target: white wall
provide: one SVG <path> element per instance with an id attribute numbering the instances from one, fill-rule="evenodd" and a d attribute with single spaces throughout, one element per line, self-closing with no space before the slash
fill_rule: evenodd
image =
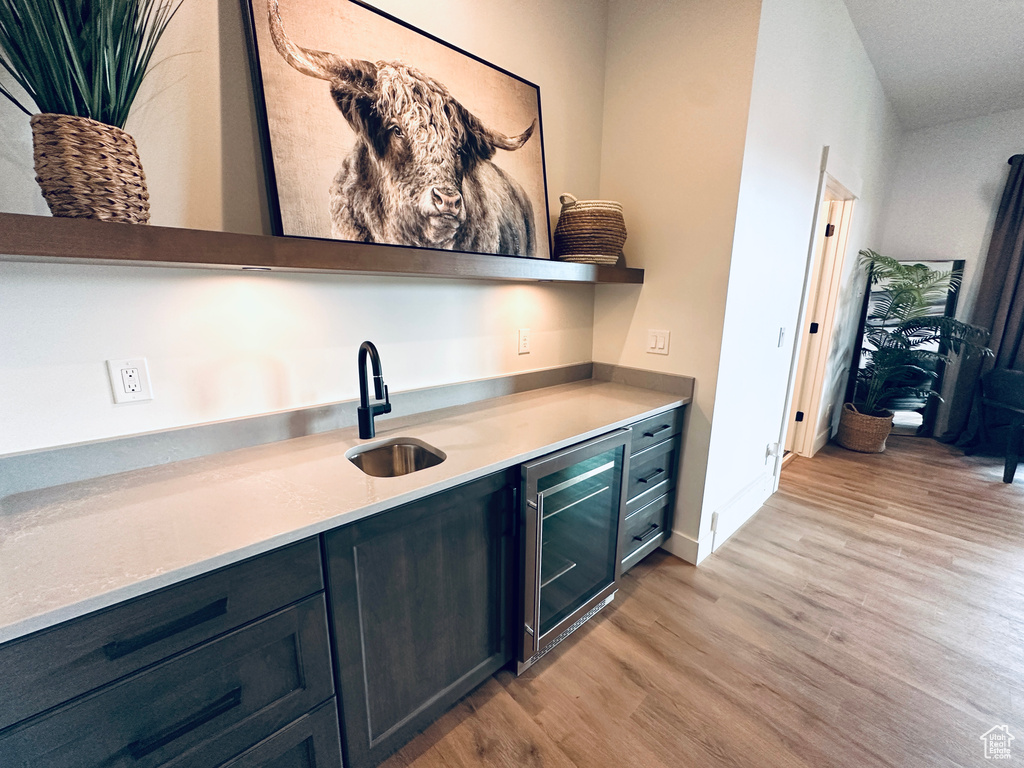
<path id="1" fill-rule="evenodd" d="M 968 321 L 979 288 L 997 210 L 1009 172 L 1007 161 L 1010 156 L 1024 152 L 1024 110 L 1014 110 L 967 120 L 957 121 L 907 133 L 903 138 L 893 176 L 891 192 L 879 252 L 901 260 L 963 260 L 967 263 L 956 316 Z M 948 370 L 943 389 L 944 403 L 940 404 L 936 417 L 935 434 L 941 436 L 947 427 L 948 407 L 955 378 L 955 367 Z"/>
<path id="2" fill-rule="evenodd" d="M 0 263 L 0 454 L 347 399 L 356 396 L 355 360 L 357 345 L 367 337 L 378 343 L 392 391 L 587 361 L 592 353 L 593 288 L 586 286 L 215 272 L 197 270 Z M 157 64 L 126 127 L 136 138 L 149 181 L 154 224 L 248 232 L 267 232 L 246 50 L 238 0 L 184 3 L 157 52 Z M 380 8 L 541 85 L 549 189 L 593 196 L 598 193 L 603 102 L 606 7 L 603 0 L 525 0 L 511 5 L 494 0 L 380 0 Z M 28 118 L 3 100 L 0 115 L 0 211 L 47 214 L 35 185 Z M 113 407 L 105 378 L 104 359 L 146 355 L 157 398 L 151 402 Z M 516 356 L 516 328 L 532 329 L 532 354 Z"/>
<path id="3" fill-rule="evenodd" d="M 974 301 L 990 240 L 996 212 L 1009 171 L 1007 161 L 1010 156 L 1024 152 L 1024 110 L 1014 110 L 968 120 L 962 120 L 907 133 L 903 138 L 893 176 L 883 235 L 878 251 L 898 259 L 966 260 L 965 278 L 957 315 L 966 318 Z"/>
<path id="4" fill-rule="evenodd" d="M 846 315 L 859 309 L 855 254 L 859 248 L 879 243 L 888 169 L 894 162 L 899 126 L 841 0 L 763 0 L 730 273 L 701 528 L 703 536 L 715 511 L 720 516 L 715 548 L 754 513 L 771 493 L 774 461 L 766 462 L 766 445 L 778 440 L 785 414 L 785 402 L 818 188 L 823 145 L 842 158 L 847 175 L 859 177 L 860 195 L 854 211 L 844 278 L 836 344 L 850 344 L 854 325 Z M 780 327 L 787 329 L 783 346 L 778 345 Z"/>
<path id="5" fill-rule="evenodd" d="M 666 547 L 686 559 L 695 559 L 712 411 L 714 403 L 729 265 L 756 40 L 759 0 L 612 0 L 609 5 L 606 97 L 601 182 L 601 197 L 622 201 L 629 235 L 625 249 L 629 265 L 646 268 L 644 287 L 599 286 L 595 297 L 594 360 L 696 377 L 696 391 L 688 415 L 673 535 Z M 660 356 L 645 353 L 647 329 L 663 329 L 671 331 L 670 355 Z"/>

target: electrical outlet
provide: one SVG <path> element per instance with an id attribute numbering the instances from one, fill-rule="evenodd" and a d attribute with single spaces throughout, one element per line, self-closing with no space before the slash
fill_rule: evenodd
<path id="1" fill-rule="evenodd" d="M 518 331 L 518 354 L 522 355 L 530 353 L 530 329 L 526 328 L 520 328 Z"/>
<path id="2" fill-rule="evenodd" d="M 651 354 L 669 355 L 669 350 L 670 331 L 666 330 L 649 330 L 648 335 L 646 351 Z"/>
<path id="3" fill-rule="evenodd" d="M 132 358 L 128 359 L 106 361 L 112 394 L 116 404 L 152 400 L 153 398 L 148 369 L 147 359 L 143 358 Z"/>

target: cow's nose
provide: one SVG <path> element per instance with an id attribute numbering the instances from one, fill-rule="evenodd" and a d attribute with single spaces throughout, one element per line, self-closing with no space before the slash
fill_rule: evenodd
<path id="1" fill-rule="evenodd" d="M 462 197 L 459 192 L 452 190 L 447 191 L 437 187 L 432 187 L 432 201 L 436 209 L 442 214 L 457 215 L 461 209 Z"/>

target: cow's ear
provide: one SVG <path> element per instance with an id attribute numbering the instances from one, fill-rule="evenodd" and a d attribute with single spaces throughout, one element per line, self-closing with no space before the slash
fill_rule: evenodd
<path id="1" fill-rule="evenodd" d="M 373 91 L 353 86 L 349 83 L 332 84 L 331 91 L 336 104 L 355 133 L 365 139 L 378 157 L 383 157 L 387 149 L 389 137 L 377 108 L 375 95 Z"/>
<path id="2" fill-rule="evenodd" d="M 489 160 L 495 154 L 495 148 L 490 139 L 490 133 L 476 116 L 471 113 L 458 102 L 454 102 L 457 122 L 461 127 L 461 142 L 460 151 L 467 165 L 482 161 Z"/>
<path id="3" fill-rule="evenodd" d="M 360 104 L 359 112 L 361 119 L 361 125 L 357 132 L 361 132 L 365 140 L 369 143 L 378 159 L 382 159 L 388 150 L 391 134 L 390 130 L 386 127 L 376 106 L 376 102 L 366 98 L 366 104 Z"/>

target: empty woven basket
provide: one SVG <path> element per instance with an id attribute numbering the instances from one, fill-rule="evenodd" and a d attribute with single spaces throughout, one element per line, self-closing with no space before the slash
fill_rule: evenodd
<path id="1" fill-rule="evenodd" d="M 554 258 L 566 261 L 604 265 L 615 265 L 622 255 L 622 248 L 627 236 L 621 204 L 614 201 L 590 200 L 577 200 L 572 194 L 561 194 L 560 199 L 562 207 L 554 235 Z"/>
<path id="2" fill-rule="evenodd" d="M 46 113 L 34 115 L 31 120 L 34 143 L 34 156 L 37 181 L 54 216 L 88 218 L 130 223 L 148 223 L 150 218 L 147 184 L 134 139 L 121 129 L 84 117 Z"/>

